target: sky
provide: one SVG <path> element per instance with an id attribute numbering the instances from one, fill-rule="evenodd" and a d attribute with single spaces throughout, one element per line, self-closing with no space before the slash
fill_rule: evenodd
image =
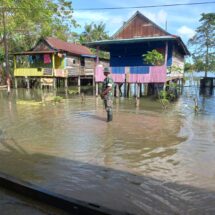
<path id="1" fill-rule="evenodd" d="M 152 5 L 171 4 L 180 3 L 209 2 L 215 2 L 215 0 L 152 0 L 148 1 L 140 0 L 72 0 L 74 12 L 73 16 L 77 22 L 81 27 L 72 30 L 80 34 L 83 30 L 86 23 L 88 24 L 93 22 L 97 24 L 103 21 L 106 25 L 106 29 L 109 36 L 111 36 L 122 26 L 123 22 L 127 21 L 137 10 L 137 9 L 111 10 L 103 10 L 89 11 L 75 10 L 78 9 L 85 8 L 128 7 Z M 195 34 L 195 29 L 200 25 L 199 21 L 202 13 L 208 13 L 215 12 L 215 4 L 208 4 L 204 5 L 179 6 L 175 7 L 168 7 L 146 8 L 138 9 L 145 16 L 150 19 L 164 29 L 167 22 L 167 31 L 171 34 L 180 36 L 185 43 Z"/>

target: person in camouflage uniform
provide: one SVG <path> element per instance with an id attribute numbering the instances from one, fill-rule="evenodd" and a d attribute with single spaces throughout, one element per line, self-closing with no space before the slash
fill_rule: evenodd
<path id="1" fill-rule="evenodd" d="M 112 109 L 113 107 L 113 92 L 112 92 L 114 87 L 114 83 L 112 78 L 110 77 L 110 73 L 109 68 L 104 68 L 104 74 L 106 77 L 103 82 L 101 97 L 103 99 L 106 111 L 107 111 L 107 122 L 108 122 L 112 121 L 113 117 Z"/>

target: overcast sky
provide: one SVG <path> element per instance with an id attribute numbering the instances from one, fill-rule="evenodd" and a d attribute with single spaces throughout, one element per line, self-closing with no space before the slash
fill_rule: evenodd
<path id="1" fill-rule="evenodd" d="M 128 20 L 137 10 L 137 9 L 111 10 L 84 11 L 80 11 L 75 9 L 88 8 L 120 7 L 137 6 L 155 5 L 168 4 L 183 3 L 206 2 L 215 2 L 214 0 L 182 0 L 178 1 L 174 0 L 152 0 L 148 1 L 140 0 L 73 0 L 74 17 L 81 27 L 73 30 L 79 33 L 83 31 L 84 24 L 93 22 L 98 23 L 102 21 L 106 24 L 106 28 L 110 36 L 114 34 L 121 26 L 123 22 Z M 138 9 L 140 12 L 147 17 L 153 21 L 161 27 L 165 29 L 165 24 L 167 20 L 167 31 L 172 34 L 180 35 L 186 44 L 188 39 L 194 35 L 196 29 L 199 25 L 199 20 L 201 16 L 201 13 L 207 13 L 215 11 L 215 4 L 207 4 L 205 5 L 179 6 L 175 7 L 164 7 L 152 8 Z"/>

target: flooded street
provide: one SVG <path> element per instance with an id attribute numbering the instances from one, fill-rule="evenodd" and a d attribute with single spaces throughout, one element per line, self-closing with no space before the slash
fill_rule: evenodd
<path id="1" fill-rule="evenodd" d="M 92 95 L 79 96 L 65 95 L 64 91 L 56 94 L 65 98 L 59 103 L 52 102 L 49 98 L 55 96 L 52 92 L 36 90 L 27 90 L 23 89 L 13 90 L 9 97 L 4 89 L 0 91 L 0 171 L 33 183 L 61 194 L 96 204 L 136 214 L 215 214 L 215 128 L 215 95 L 204 97 L 199 94 L 199 88 L 186 86 L 180 99 L 164 110 L 159 102 L 148 98 L 141 98 L 139 107 L 135 107 L 135 98 L 120 98 L 114 100 L 114 121 L 106 124 L 106 113 L 100 98 L 96 98 Z M 199 113 L 195 114 L 193 99 L 197 95 L 200 109 Z"/>

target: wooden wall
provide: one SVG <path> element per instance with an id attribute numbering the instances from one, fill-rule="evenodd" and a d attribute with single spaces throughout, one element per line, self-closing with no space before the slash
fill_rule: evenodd
<path id="1" fill-rule="evenodd" d="M 164 36 L 168 34 L 164 32 L 166 31 L 163 31 L 157 26 L 152 23 L 147 19 L 140 15 L 136 15 L 133 20 L 126 24 L 124 24 L 124 30 L 122 27 L 121 31 L 118 32 L 118 34 L 114 35 L 114 38 L 119 39 L 123 39 L 139 37 L 143 37 L 160 36 Z"/>

